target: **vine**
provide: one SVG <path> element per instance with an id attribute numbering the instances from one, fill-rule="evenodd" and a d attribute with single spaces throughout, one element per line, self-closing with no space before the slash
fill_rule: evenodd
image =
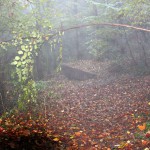
<path id="1" fill-rule="evenodd" d="M 34 38 L 35 39 L 31 39 L 25 38 L 27 39 L 23 40 L 19 33 L 19 35 L 14 34 L 15 38 L 15 40 L 13 43 L 14 47 L 15 45 L 17 49 L 17 54 L 11 64 L 15 66 L 15 69 L 14 78 L 17 78 L 16 86 L 19 94 L 18 101 L 18 105 L 19 109 L 23 109 L 25 105 L 25 103 L 36 102 L 37 91 L 36 90 L 35 86 L 35 82 L 33 79 L 33 71 L 34 59 L 34 55 L 38 55 L 38 44 L 41 40 L 42 42 L 40 34 L 37 32 L 34 31 L 30 33 Z"/>

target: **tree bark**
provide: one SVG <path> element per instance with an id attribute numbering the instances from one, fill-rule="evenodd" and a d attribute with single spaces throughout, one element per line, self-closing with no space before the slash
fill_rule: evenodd
<path id="1" fill-rule="evenodd" d="M 130 46 L 130 43 L 129 43 L 126 31 L 124 29 L 124 31 L 126 42 L 127 43 L 130 55 L 131 58 L 135 66 L 136 65 L 137 65 L 136 61 L 132 52 L 132 50 Z"/>
<path id="2" fill-rule="evenodd" d="M 79 30 L 77 27 L 75 30 L 75 39 L 76 53 L 77 51 L 76 56 L 78 60 L 81 59 L 81 55 L 79 41 Z M 77 18 L 78 12 L 78 8 L 77 4 L 78 0 L 74 0 L 75 5 L 74 6 L 74 13 Z"/>
<path id="3" fill-rule="evenodd" d="M 148 66 L 147 59 L 146 52 L 145 48 L 141 41 L 141 39 L 138 33 L 136 31 L 137 38 L 137 42 L 139 45 L 139 47 L 140 45 L 142 50 L 141 59 L 144 63 L 147 68 Z"/>

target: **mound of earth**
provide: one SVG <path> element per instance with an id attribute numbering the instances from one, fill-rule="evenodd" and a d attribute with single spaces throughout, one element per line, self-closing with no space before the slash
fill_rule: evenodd
<path id="1" fill-rule="evenodd" d="M 81 61 L 76 61 L 68 63 L 63 64 L 62 67 L 62 71 L 63 75 L 69 79 L 70 80 L 77 80 L 82 81 L 87 80 L 93 84 L 94 82 L 98 82 L 101 85 L 107 84 L 114 81 L 119 79 L 120 78 L 127 78 L 131 75 L 125 74 L 111 73 L 109 70 L 109 69 L 111 65 L 113 63 L 108 61 L 102 62 L 91 60 L 79 60 Z M 93 79 L 92 81 L 90 80 Z"/>

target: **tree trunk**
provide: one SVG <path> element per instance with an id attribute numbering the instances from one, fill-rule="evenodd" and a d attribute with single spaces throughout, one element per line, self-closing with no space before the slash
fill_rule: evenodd
<path id="1" fill-rule="evenodd" d="M 6 96 L 5 83 L 4 84 L 5 78 L 5 71 L 4 73 L 5 69 L 4 66 L 3 61 L 1 61 L 0 68 L 0 113 L 1 113 L 5 111 L 5 106 L 4 108 L 6 101 Z"/>
<path id="2" fill-rule="evenodd" d="M 76 53 L 76 57 L 78 60 L 81 59 L 81 55 L 79 41 L 79 29 L 77 29 L 79 28 L 75 29 L 75 39 Z M 74 0 L 75 5 L 74 6 L 74 13 L 76 16 L 77 18 L 78 10 L 78 5 L 77 7 L 78 0 Z"/>
<path id="3" fill-rule="evenodd" d="M 128 39 L 126 31 L 124 30 L 126 42 L 129 50 L 130 56 L 135 66 L 136 65 L 137 65 L 136 61 L 132 52 L 132 50 L 129 42 Z"/>
<path id="4" fill-rule="evenodd" d="M 142 42 L 141 43 L 141 39 L 137 32 L 136 31 L 137 38 L 137 42 L 139 45 L 140 47 L 141 45 L 142 54 L 141 55 L 141 59 L 144 63 L 146 67 L 148 67 L 147 58 L 145 48 Z"/>

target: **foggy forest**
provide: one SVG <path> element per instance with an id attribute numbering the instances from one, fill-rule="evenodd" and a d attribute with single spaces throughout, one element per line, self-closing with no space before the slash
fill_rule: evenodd
<path id="1" fill-rule="evenodd" d="M 0 150 L 150 150 L 150 0 L 0 0 Z"/>

